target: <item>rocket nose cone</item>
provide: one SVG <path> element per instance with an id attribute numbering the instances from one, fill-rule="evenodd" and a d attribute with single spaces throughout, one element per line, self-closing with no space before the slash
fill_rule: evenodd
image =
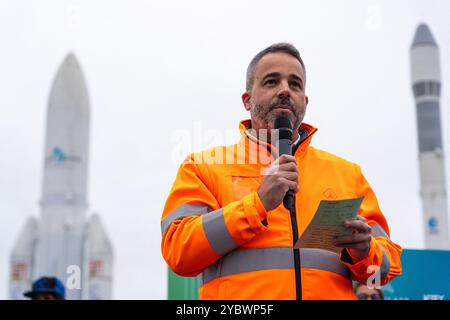
<path id="1" fill-rule="evenodd" d="M 82 70 L 78 61 L 74 54 L 71 51 L 64 59 L 59 68 L 54 79 L 50 94 L 50 99 L 49 104 L 53 107 L 65 107 L 71 105 L 67 103 L 69 101 L 78 102 L 74 104 L 83 109 L 88 107 L 87 87 Z"/>
<path id="2" fill-rule="evenodd" d="M 69 52 L 61 64 L 57 72 L 56 81 L 58 77 L 65 76 L 69 76 L 72 78 L 80 77 L 80 78 L 76 80 L 82 80 L 84 83 L 84 81 L 81 68 L 77 58 L 76 57 L 73 52 Z"/>
<path id="3" fill-rule="evenodd" d="M 437 44 L 427 24 L 421 23 L 418 27 L 415 34 L 413 42 L 411 47 L 413 48 L 419 46 L 433 46 L 437 47 Z"/>
<path id="4" fill-rule="evenodd" d="M 73 52 L 69 52 L 66 56 L 61 65 L 71 66 L 75 68 L 79 68 L 80 70 L 80 66 L 76 57 L 74 53 Z"/>

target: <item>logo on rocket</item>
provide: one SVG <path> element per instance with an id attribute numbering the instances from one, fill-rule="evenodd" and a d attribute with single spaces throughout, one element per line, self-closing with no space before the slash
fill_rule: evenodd
<path id="1" fill-rule="evenodd" d="M 51 153 L 51 155 L 46 158 L 46 163 L 60 165 L 67 161 L 77 162 L 81 162 L 81 160 L 79 157 L 75 156 L 66 155 L 66 154 L 63 149 L 57 146 L 55 147 L 54 147 Z"/>

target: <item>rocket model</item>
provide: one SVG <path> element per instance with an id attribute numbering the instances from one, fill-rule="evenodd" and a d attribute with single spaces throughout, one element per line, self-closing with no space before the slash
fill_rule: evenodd
<path id="1" fill-rule="evenodd" d="M 440 111 L 441 75 L 440 66 L 439 48 L 427 25 L 423 24 L 418 26 L 410 51 L 412 86 L 416 104 L 417 124 L 418 131 L 421 193 L 424 223 L 425 227 L 425 248 L 430 249 L 448 249 L 450 246 L 448 224 L 446 185 L 444 153 L 442 139 Z"/>
<path id="2" fill-rule="evenodd" d="M 89 127 L 90 109 L 87 89 L 79 63 L 73 54 L 68 54 L 57 72 L 50 94 L 47 115 L 42 195 L 40 203 L 41 215 L 39 219 L 29 218 L 12 251 L 10 263 L 9 299 L 23 299 L 23 293 L 31 288 L 32 282 L 42 276 L 57 276 L 66 286 L 66 299 L 111 299 L 112 279 L 112 247 L 98 215 L 94 214 L 87 218 L 86 214 L 88 207 L 87 198 L 87 187 L 89 144 Z"/>

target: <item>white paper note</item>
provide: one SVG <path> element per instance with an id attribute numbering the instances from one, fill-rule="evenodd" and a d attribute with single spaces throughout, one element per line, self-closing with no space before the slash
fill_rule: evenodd
<path id="1" fill-rule="evenodd" d="M 364 197 L 360 198 L 330 201 L 328 200 L 321 200 L 318 208 L 312 220 L 296 244 L 294 248 L 317 248 L 335 252 L 339 254 L 343 248 L 335 247 L 332 243 L 333 237 L 348 235 L 352 233 L 352 229 L 344 226 L 344 221 L 354 219 L 356 219 L 358 212 Z"/>

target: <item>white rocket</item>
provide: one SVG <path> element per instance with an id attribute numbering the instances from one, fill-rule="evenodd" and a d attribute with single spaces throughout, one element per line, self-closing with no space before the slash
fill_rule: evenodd
<path id="1" fill-rule="evenodd" d="M 427 25 L 422 24 L 418 26 L 410 51 L 412 86 L 416 104 L 417 123 L 419 146 L 419 154 L 422 204 L 425 229 L 425 248 L 430 249 L 450 249 L 448 222 L 445 166 L 441 127 L 440 107 L 441 75 L 439 48 Z"/>
<path id="2" fill-rule="evenodd" d="M 86 213 L 88 208 L 87 197 L 87 184 L 88 170 L 90 109 L 87 89 L 79 63 L 72 53 L 65 58 L 56 75 L 49 98 L 47 115 L 43 181 L 42 183 L 41 214 L 40 219 L 30 218 L 16 242 L 11 255 L 10 266 L 9 299 L 23 299 L 23 292 L 31 289 L 32 282 L 42 276 L 56 276 L 66 285 L 66 299 L 111 299 L 112 271 L 112 247 L 98 215 L 94 214 L 87 220 Z"/>

